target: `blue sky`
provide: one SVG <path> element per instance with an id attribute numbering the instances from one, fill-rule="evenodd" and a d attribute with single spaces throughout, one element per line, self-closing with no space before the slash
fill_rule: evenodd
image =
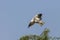
<path id="1" fill-rule="evenodd" d="M 46 28 L 50 29 L 50 31 L 49 35 L 54 37 L 55 36 L 59 37 L 60 35 L 60 30 L 59 32 L 60 28 L 60 17 L 59 19 L 60 15 L 60 0 L 0 0 L 0 40 L 16 40 L 20 38 L 21 36 L 26 35 L 33 34 L 37 34 L 37 35 L 41 34 L 42 31 Z M 30 21 L 32 17 L 38 13 L 41 12 L 43 15 L 43 21 L 46 23 L 42 26 L 44 27 L 40 27 L 40 25 L 36 24 L 32 26 L 34 27 L 30 28 L 27 28 Z"/>

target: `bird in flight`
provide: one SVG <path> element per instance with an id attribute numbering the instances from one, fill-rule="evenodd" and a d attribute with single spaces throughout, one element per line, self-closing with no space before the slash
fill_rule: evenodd
<path id="1" fill-rule="evenodd" d="M 36 23 L 37 23 L 42 26 L 44 23 L 42 20 L 42 13 L 38 13 L 40 14 L 35 15 L 31 20 L 28 26 L 28 29 L 30 27 Z"/>

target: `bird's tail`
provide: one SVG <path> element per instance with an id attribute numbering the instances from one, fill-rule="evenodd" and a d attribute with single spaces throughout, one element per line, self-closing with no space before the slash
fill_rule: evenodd
<path id="1" fill-rule="evenodd" d="M 42 27 L 45 23 L 43 21 L 39 21 L 39 25 Z"/>

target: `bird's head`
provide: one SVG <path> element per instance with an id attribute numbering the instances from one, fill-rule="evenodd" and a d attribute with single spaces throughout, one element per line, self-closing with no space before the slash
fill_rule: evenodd
<path id="1" fill-rule="evenodd" d="M 42 14 L 43 13 L 40 13 L 36 15 L 38 16 L 36 17 L 41 18 Z"/>
<path id="2" fill-rule="evenodd" d="M 42 16 L 42 13 L 39 13 L 38 16 Z"/>

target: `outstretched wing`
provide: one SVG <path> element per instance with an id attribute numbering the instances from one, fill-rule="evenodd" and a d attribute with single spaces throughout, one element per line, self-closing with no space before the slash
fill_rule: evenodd
<path id="1" fill-rule="evenodd" d="M 40 26 L 44 25 L 44 23 L 41 19 L 38 23 Z"/>
<path id="2" fill-rule="evenodd" d="M 29 27 L 31 27 L 35 22 L 36 21 L 32 19 L 28 26 Z"/>

